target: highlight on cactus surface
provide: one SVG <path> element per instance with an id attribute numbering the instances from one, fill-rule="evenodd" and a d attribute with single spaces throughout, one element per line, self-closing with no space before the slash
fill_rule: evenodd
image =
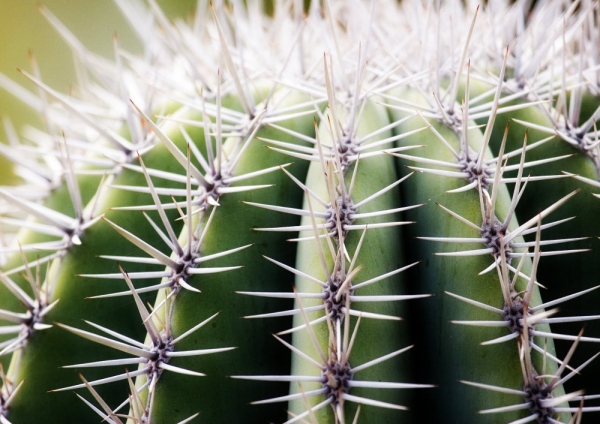
<path id="1" fill-rule="evenodd" d="M 193 16 L 171 22 L 153 0 L 116 1 L 144 48 L 141 54 L 126 51 L 115 36 L 113 60 L 89 51 L 48 8 L 39 9 L 72 50 L 78 74 L 69 93 L 47 85 L 36 62 L 21 72 L 32 90 L 1 75 L 0 86 L 23 101 L 40 120 L 41 127 L 16 130 L 6 117 L 0 154 L 10 161 L 15 178 L 0 188 L 0 423 L 65 422 L 154 423 L 267 423 L 396 423 L 400 422 L 565 423 L 596 422 L 599 412 L 600 293 L 598 256 L 600 72 L 600 5 L 597 0 L 529 2 L 395 1 L 198 1 Z"/>

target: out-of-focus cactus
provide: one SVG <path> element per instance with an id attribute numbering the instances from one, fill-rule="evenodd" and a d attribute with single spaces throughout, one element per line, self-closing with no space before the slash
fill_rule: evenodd
<path id="1" fill-rule="evenodd" d="M 42 116 L 45 130 L 5 131 L 9 142 L 0 151 L 11 163 L 19 181 L 0 187 L 0 423 L 65 422 L 156 423 L 213 422 L 395 423 L 399 422 L 576 423 L 594 418 L 595 412 L 598 305 L 596 248 L 600 153 L 596 123 L 599 116 L 598 1 L 491 2 L 481 7 L 462 2 L 376 1 L 275 2 L 268 7 L 254 2 L 199 2 L 192 22 L 170 22 L 153 1 L 117 1 L 145 48 L 143 55 L 127 53 L 116 40 L 114 62 L 90 53 L 48 9 L 42 12 L 71 46 L 80 74 L 76 91 L 66 94 L 45 85 L 38 69 L 21 73 L 38 87 L 34 94 L 1 77 L 2 88 L 20 96 Z"/>

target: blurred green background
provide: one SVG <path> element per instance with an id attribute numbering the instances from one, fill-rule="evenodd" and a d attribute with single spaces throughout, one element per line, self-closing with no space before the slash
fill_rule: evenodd
<path id="1" fill-rule="evenodd" d="M 121 46 L 130 51 L 140 51 L 140 43 L 134 35 L 113 0 L 34 0 L 0 0 L 0 72 L 29 89 L 34 87 L 24 77 L 17 72 L 17 68 L 31 70 L 28 53 L 32 51 L 38 62 L 44 82 L 64 93 L 75 80 L 72 57 L 69 49 L 60 37 L 38 10 L 38 5 L 43 4 L 59 18 L 89 49 L 110 58 L 114 57 L 112 41 L 112 34 L 117 33 Z M 0 115 L 9 115 L 18 129 L 25 122 L 39 125 L 39 118 L 4 90 L 0 90 Z M 156 0 L 170 17 L 190 17 L 195 9 L 196 0 Z"/>
<path id="2" fill-rule="evenodd" d="M 29 50 L 33 53 L 38 63 L 44 81 L 61 92 L 67 92 L 75 80 L 73 62 L 70 50 L 62 39 L 38 10 L 38 5 L 43 4 L 51 11 L 91 50 L 110 58 L 114 57 L 112 34 L 117 33 L 121 46 L 132 52 L 139 52 L 142 44 L 135 36 L 113 0 L 31 0 L 0 0 L 0 72 L 30 90 L 34 89 L 33 85 L 16 70 L 19 68 L 30 71 Z M 41 126 L 39 115 L 4 90 L 0 88 L 0 116 L 9 116 L 18 132 L 25 124 Z M 167 15 L 173 18 L 177 17 L 190 18 L 195 10 L 196 0 L 157 0 Z M 0 156 L 0 185 L 16 182 L 11 176 L 10 165 Z M 6 142 L 5 130 L 0 127 L 0 142 Z"/>

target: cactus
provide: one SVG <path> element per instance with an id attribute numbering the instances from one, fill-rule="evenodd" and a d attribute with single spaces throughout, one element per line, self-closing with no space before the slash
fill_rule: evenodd
<path id="1" fill-rule="evenodd" d="M 490 2 L 482 7 L 451 0 L 436 5 L 418 1 L 340 2 L 199 2 L 192 22 L 170 22 L 153 0 L 116 2 L 145 46 L 141 57 L 124 51 L 115 37 L 115 60 L 106 60 L 87 50 L 49 10 L 40 10 L 72 48 L 80 79 L 76 92 L 64 94 L 45 84 L 37 66 L 21 73 L 37 87 L 34 93 L 3 77 L 0 84 L 42 116 L 44 130 L 25 129 L 20 137 L 5 119 L 6 146 L 0 146 L 14 173 L 0 191 L 0 423 L 63 422 L 157 423 L 215 422 L 394 423 L 398 422 L 573 423 L 597 419 L 598 297 L 596 246 L 600 155 L 596 123 L 598 119 L 598 1 Z"/>

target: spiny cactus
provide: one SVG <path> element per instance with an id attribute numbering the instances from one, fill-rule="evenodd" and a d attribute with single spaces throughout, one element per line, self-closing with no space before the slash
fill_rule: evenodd
<path id="1" fill-rule="evenodd" d="M 37 68 L 21 73 L 38 87 L 35 94 L 2 77 L 0 83 L 43 117 L 44 131 L 26 128 L 19 137 L 5 120 L 6 145 L 0 149 L 21 181 L 0 189 L 0 423 L 66 422 L 155 423 L 214 422 L 394 423 L 398 422 L 575 423 L 597 419 L 598 292 L 597 227 L 600 151 L 596 123 L 599 117 L 599 1 L 491 2 L 480 6 L 467 2 L 373 1 L 275 2 L 265 9 L 259 2 L 199 2 L 192 22 L 170 22 L 153 0 L 116 1 L 144 45 L 143 56 L 124 52 L 116 38 L 114 62 L 90 53 L 48 9 L 41 10 L 72 48 L 81 77 L 75 91 L 66 95 L 45 84 Z"/>

